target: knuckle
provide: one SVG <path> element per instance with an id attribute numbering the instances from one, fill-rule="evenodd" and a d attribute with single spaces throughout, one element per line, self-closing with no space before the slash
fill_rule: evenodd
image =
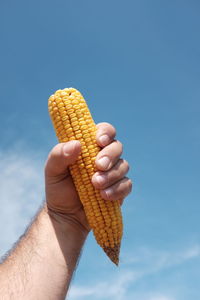
<path id="1" fill-rule="evenodd" d="M 104 124 L 107 128 L 108 127 L 114 137 L 116 135 L 116 131 L 115 127 L 111 124 L 107 122 L 104 122 Z"/>
<path id="2" fill-rule="evenodd" d="M 133 184 L 131 180 L 129 178 L 128 180 L 128 184 L 129 192 L 131 192 L 133 187 Z"/>
<path id="3" fill-rule="evenodd" d="M 121 155 L 123 151 L 123 145 L 119 140 L 115 140 L 116 145 L 118 148 Z"/>
<path id="4" fill-rule="evenodd" d="M 103 122 L 99 123 L 96 125 L 98 130 L 100 130 L 106 133 L 108 130 L 113 138 L 116 134 L 116 130 L 114 126 L 107 122 Z"/>
<path id="5" fill-rule="evenodd" d="M 122 161 L 123 161 L 124 166 L 126 173 L 128 173 L 130 169 L 129 163 L 127 162 L 128 161 L 123 159 Z"/>

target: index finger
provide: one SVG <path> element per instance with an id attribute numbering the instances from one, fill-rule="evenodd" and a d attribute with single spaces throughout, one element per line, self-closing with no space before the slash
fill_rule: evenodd
<path id="1" fill-rule="evenodd" d="M 104 147 L 110 144 L 114 139 L 116 135 L 116 130 L 111 124 L 104 122 L 103 122 L 96 125 L 97 127 L 96 139 L 98 144 L 100 147 Z"/>

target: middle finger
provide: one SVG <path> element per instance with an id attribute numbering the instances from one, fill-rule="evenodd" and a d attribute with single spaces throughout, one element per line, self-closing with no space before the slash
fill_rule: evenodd
<path id="1" fill-rule="evenodd" d="M 123 149 L 122 144 L 118 141 L 116 140 L 101 150 L 98 154 L 95 162 L 98 170 L 105 171 L 106 171 L 112 168 L 118 160 L 122 153 Z"/>

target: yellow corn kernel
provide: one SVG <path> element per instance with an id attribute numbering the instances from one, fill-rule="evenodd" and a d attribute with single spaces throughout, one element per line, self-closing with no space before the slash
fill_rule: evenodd
<path id="1" fill-rule="evenodd" d="M 91 178 L 96 171 L 95 163 L 95 159 L 100 149 L 96 142 L 96 126 L 93 120 L 88 107 L 81 93 L 75 89 L 71 88 L 64 88 L 66 89 L 56 91 L 54 95 L 50 96 L 48 106 L 50 115 L 56 134 L 60 142 L 66 142 L 72 140 L 80 140 L 82 147 L 82 151 L 75 164 L 70 167 L 70 171 L 76 188 L 85 211 L 88 222 L 94 234 L 96 241 L 100 245 L 111 260 L 117 265 L 119 261 L 119 254 L 123 228 L 121 211 L 119 201 L 105 201 L 101 196 L 99 191 L 94 188 L 91 182 Z"/>

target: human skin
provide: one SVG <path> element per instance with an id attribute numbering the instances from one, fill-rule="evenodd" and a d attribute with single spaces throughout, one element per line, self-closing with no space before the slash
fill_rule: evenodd
<path id="1" fill-rule="evenodd" d="M 0 266 L 0 296 L 2 300 L 18 299 L 23 300 L 27 299 L 34 300 L 56 300 L 65 299 L 73 273 L 76 267 L 78 259 L 85 241 L 90 230 L 83 208 L 76 190 L 68 168 L 71 164 L 75 162 L 81 150 L 81 144 L 77 141 L 69 141 L 71 142 L 57 144 L 50 153 L 47 159 L 45 167 L 45 182 L 46 200 L 44 205 L 37 215 L 34 220 L 25 233 L 20 239 L 17 244 Z M 132 186 L 131 180 L 126 175 L 129 169 L 128 162 L 120 158 L 122 153 L 122 144 L 115 139 L 116 132 L 113 126 L 107 123 L 101 123 L 97 125 L 97 142 L 102 149 L 97 156 L 96 161 L 97 172 L 93 176 L 92 181 L 93 185 L 100 190 L 102 197 L 107 201 L 118 201 L 122 204 L 125 197 L 131 192 Z"/>

